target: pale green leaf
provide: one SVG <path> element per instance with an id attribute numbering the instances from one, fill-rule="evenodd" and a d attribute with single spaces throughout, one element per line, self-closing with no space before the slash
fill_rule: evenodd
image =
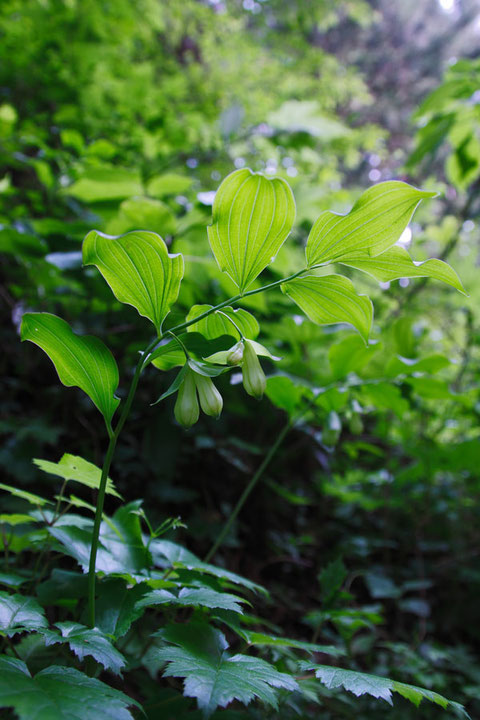
<path id="1" fill-rule="evenodd" d="M 346 690 L 351 692 L 358 697 L 365 694 L 385 700 L 392 705 L 392 692 L 398 693 L 418 706 L 422 699 L 426 699 L 440 706 L 445 709 L 451 707 L 462 713 L 464 717 L 468 717 L 463 707 L 457 703 L 449 700 L 435 692 L 425 689 L 395 681 L 391 679 L 375 675 L 328 666 L 311 664 L 307 662 L 301 662 L 301 668 L 306 671 L 313 670 L 317 678 L 329 689 L 333 689 L 342 687 Z"/>
<path id="2" fill-rule="evenodd" d="M 239 654 L 229 658 L 226 652 L 228 645 L 223 634 L 205 623 L 193 622 L 187 624 L 170 625 L 163 634 L 164 639 L 173 645 L 158 650 L 155 654 L 158 659 L 168 662 L 164 677 L 184 677 L 184 695 L 196 698 L 204 717 L 209 717 L 217 707 L 225 707 L 235 699 L 246 705 L 255 697 L 270 705 L 277 708 L 276 688 L 283 688 L 291 691 L 299 689 L 295 679 L 289 675 L 280 672 L 267 662 L 258 658 Z"/>
<path id="3" fill-rule="evenodd" d="M 254 339 L 258 336 L 260 329 L 256 318 L 243 308 L 234 309 L 233 307 L 226 306 L 202 319 L 188 327 L 188 332 L 197 332 L 202 333 L 207 339 L 214 339 L 224 335 L 230 335 L 239 340 L 240 334 L 238 330 L 246 337 L 250 339 Z M 190 321 L 212 308 L 212 305 L 194 305 L 190 310 L 186 321 Z"/>
<path id="4" fill-rule="evenodd" d="M 41 507 L 47 504 L 52 504 L 50 500 L 45 499 L 37 495 L 24 490 L 18 489 L 12 486 L 0 483 L 0 489 L 4 490 L 14 496 L 25 500 L 29 503 L 33 505 Z"/>
<path id="5" fill-rule="evenodd" d="M 295 218 L 295 203 L 292 191 L 287 183 L 279 178 L 269 178 L 245 168 L 231 173 L 221 184 L 216 195 L 213 207 L 213 223 L 208 228 L 209 241 L 214 255 L 221 270 L 227 273 L 242 293 L 274 258 L 290 232 Z"/>
<path id="6" fill-rule="evenodd" d="M 450 285 L 465 294 L 463 286 L 456 272 L 446 263 L 438 259 L 431 259 L 421 262 L 414 262 L 408 252 L 400 246 L 395 246 L 390 248 L 377 257 L 370 257 L 367 253 L 349 256 L 342 259 L 342 264 L 358 269 L 372 276 L 382 282 L 386 282 L 401 278 L 428 277 L 439 280 Z"/>
<path id="7" fill-rule="evenodd" d="M 137 702 L 123 693 L 71 667 L 50 666 L 32 677 L 25 663 L 15 658 L 0 655 L 0 707 L 13 707 L 20 720 L 95 720 L 134 720 L 127 708 L 134 705 L 141 708 Z"/>
<path id="8" fill-rule="evenodd" d="M 143 191 L 142 181 L 138 170 L 134 170 L 111 165 L 96 165 L 86 168 L 81 178 L 68 187 L 62 190 L 62 194 L 74 197 L 86 203 L 102 202 L 127 198 L 137 195 L 141 195 Z"/>
<path id="9" fill-rule="evenodd" d="M 114 395 L 119 383 L 118 368 L 112 354 L 101 340 L 92 336 L 77 336 L 63 319 L 48 313 L 25 313 L 22 318 L 21 339 L 31 341 L 43 349 L 54 363 L 61 382 L 68 387 L 78 386 L 89 396 L 109 423 L 120 401 Z"/>
<path id="10" fill-rule="evenodd" d="M 10 637 L 18 633 L 35 631 L 48 626 L 43 609 L 34 598 L 23 596 L 19 594 L 15 594 L 11 595 L 2 591 L 0 593 L 0 634 L 5 634 Z"/>
<path id="11" fill-rule="evenodd" d="M 52 630 L 47 630 L 43 632 L 47 646 L 60 643 L 68 644 L 70 648 L 81 661 L 87 656 L 91 656 L 106 669 L 110 670 L 116 674 L 120 674 L 126 663 L 124 656 L 113 646 L 111 641 L 97 628 L 90 628 L 75 622 L 58 622 L 55 626 L 61 632 L 59 633 Z"/>
<path id="12" fill-rule="evenodd" d="M 67 453 L 65 453 L 57 464 L 53 462 L 41 459 L 33 459 L 34 464 L 38 466 L 44 472 L 58 476 L 67 481 L 76 481 L 90 488 L 98 490 L 100 484 L 101 474 L 101 469 L 79 456 L 75 456 Z M 107 478 L 106 492 L 119 498 L 121 497 L 115 489 L 112 480 Z"/>
<path id="13" fill-rule="evenodd" d="M 282 291 L 290 297 L 305 313 L 309 319 L 318 324 L 323 325 L 337 323 L 347 323 L 353 325 L 367 342 L 373 319 L 373 308 L 370 299 L 366 296 L 357 294 L 350 280 L 340 275 L 330 275 L 322 277 L 306 276 L 281 285 Z"/>
<path id="14" fill-rule="evenodd" d="M 433 197 L 435 193 L 421 190 L 400 181 L 388 181 L 375 185 L 364 192 L 347 215 L 340 215 L 329 211 L 323 212 L 312 227 L 307 243 L 306 253 L 308 267 L 321 263 L 337 261 L 354 254 L 365 253 L 372 257 L 378 255 L 395 244 L 410 221 L 414 211 L 421 199 Z"/>
<path id="15" fill-rule="evenodd" d="M 83 261 L 85 265 L 95 265 L 108 283 L 117 299 L 136 308 L 139 314 L 151 320 L 160 335 L 163 321 L 177 298 L 184 270 L 183 257 L 178 254 L 173 255 L 168 253 L 167 247 L 161 237 L 155 233 L 146 231 L 134 231 L 118 236 L 109 236 L 92 230 L 86 237 L 83 244 Z"/>
<path id="16" fill-rule="evenodd" d="M 17 513 L 11 514 L 0 514 L 0 524 L 7 524 L 11 526 L 14 526 L 27 523 L 32 523 L 39 522 L 40 520 L 29 515 Z"/>

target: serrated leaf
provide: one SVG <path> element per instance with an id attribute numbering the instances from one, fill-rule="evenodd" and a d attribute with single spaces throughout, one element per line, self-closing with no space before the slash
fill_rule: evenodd
<path id="1" fill-rule="evenodd" d="M 293 225 L 296 211 L 293 194 L 288 184 L 280 178 L 269 178 L 245 168 L 232 173 L 224 179 L 217 192 L 213 206 L 213 223 L 208 228 L 209 241 L 214 255 L 221 270 L 227 273 L 242 293 L 273 260 L 287 237 Z"/>
<path id="2" fill-rule="evenodd" d="M 332 689 L 342 687 L 346 690 L 351 692 L 358 697 L 365 694 L 385 700 L 392 705 L 392 692 L 398 693 L 418 706 L 422 699 L 426 699 L 440 706 L 445 709 L 449 707 L 456 709 L 468 718 L 468 715 L 460 704 L 449 700 L 435 692 L 425 689 L 395 681 L 391 679 L 375 675 L 321 665 L 315 665 L 303 661 L 300 665 L 304 671 L 314 670 L 316 676 L 327 688 Z"/>
<path id="3" fill-rule="evenodd" d="M 357 294 L 350 280 L 340 275 L 331 275 L 323 277 L 309 276 L 302 277 L 281 285 L 282 291 L 290 297 L 305 313 L 309 319 L 318 324 L 322 325 L 338 323 L 348 323 L 357 329 L 366 342 L 370 332 L 373 319 L 373 308 L 370 299 L 366 296 Z"/>
<path id="4" fill-rule="evenodd" d="M 35 494 L 1 483 L 0 484 L 0 489 L 4 490 L 14 496 L 25 500 L 31 504 L 37 506 L 41 507 L 47 504 L 52 504 L 52 502 Z"/>
<path id="5" fill-rule="evenodd" d="M 73 480 L 93 489 L 98 489 L 100 484 L 101 474 L 101 469 L 81 457 L 65 453 L 58 463 L 36 458 L 33 461 L 35 465 L 45 472 L 64 478 L 67 482 Z M 115 489 L 112 480 L 107 478 L 106 493 L 121 498 L 119 494 Z"/>
<path id="6" fill-rule="evenodd" d="M 162 648 L 155 652 L 156 658 L 168 662 L 164 677 L 184 677 L 184 694 L 188 697 L 195 697 L 204 717 L 209 717 L 217 707 L 226 707 L 234 698 L 246 705 L 255 697 L 272 706 L 277 708 L 276 689 L 283 688 L 292 691 L 298 688 L 296 681 L 289 675 L 280 672 L 266 661 L 240 654 L 230 657 L 225 653 L 228 645 L 223 634 L 205 623 L 193 622 L 186 624 L 168 626 L 163 634 L 165 640 L 175 646 Z"/>
<path id="7" fill-rule="evenodd" d="M 457 274 L 450 265 L 438 259 L 431 259 L 421 262 L 415 262 L 404 248 L 397 246 L 390 248 L 377 257 L 371 257 L 367 254 L 346 257 L 341 260 L 342 264 L 358 269 L 372 276 L 382 282 L 386 282 L 401 278 L 428 277 L 439 280 L 452 286 L 464 294 L 466 294 L 462 284 Z"/>
<path id="8" fill-rule="evenodd" d="M 107 720 L 133 720 L 133 716 L 127 708 L 133 705 L 140 708 L 138 703 L 121 692 L 71 667 L 50 666 L 32 677 L 25 663 L 15 658 L 0 655 L 0 707 L 13 707 L 20 720 L 96 720 L 100 718 Z"/>
<path id="9" fill-rule="evenodd" d="M 167 604 L 195 607 L 199 606 L 211 608 L 218 608 L 231 611 L 240 614 L 244 613 L 240 604 L 246 602 L 244 599 L 230 593 L 219 592 L 209 588 L 191 588 L 183 587 L 177 595 L 168 590 L 162 589 L 154 590 L 148 593 L 138 601 L 137 607 L 142 608 L 156 605 Z"/>
<path id="10" fill-rule="evenodd" d="M 116 674 L 121 674 L 121 670 L 125 667 L 126 661 L 123 655 L 115 648 L 110 640 L 97 628 L 90 628 L 75 622 L 59 622 L 54 626 L 60 630 L 61 635 L 52 630 L 47 630 L 43 632 L 47 646 L 60 643 L 68 644 L 70 648 L 81 661 L 87 656 L 91 656 L 106 669 L 110 670 Z"/>
<path id="11" fill-rule="evenodd" d="M 434 192 L 422 191 L 401 181 L 387 181 L 373 186 L 363 193 L 348 214 L 340 215 L 329 211 L 322 213 L 313 226 L 307 241 L 306 254 L 308 267 L 321 263 L 339 261 L 343 258 L 358 252 L 365 253 L 372 257 L 380 254 L 393 245 L 407 226 L 417 206 L 421 199 L 435 196 Z"/>
<path id="12" fill-rule="evenodd" d="M 137 604 L 146 591 L 146 584 L 140 583 L 132 587 L 127 586 L 123 580 L 115 578 L 110 578 L 103 581 L 98 587 L 98 595 L 96 610 L 96 624 L 106 634 L 119 638 L 123 636 L 129 629 L 132 623 L 143 614 L 143 608 L 137 607 Z"/>
<path id="13" fill-rule="evenodd" d="M 12 595 L 0 590 L 0 633 L 5 634 L 10 637 L 18 633 L 35 631 L 48 626 L 43 609 L 34 598 L 23 596 L 19 594 Z"/>
<path id="14" fill-rule="evenodd" d="M 177 299 L 184 270 L 183 258 L 180 254 L 173 255 L 169 254 L 163 239 L 155 233 L 146 231 L 135 231 L 117 236 L 109 236 L 97 231 L 91 231 L 86 237 L 83 243 L 83 264 L 88 265 L 95 265 L 108 283 L 117 299 L 136 308 L 140 315 L 150 319 L 160 335 L 163 321 L 170 310 L 171 306 Z"/>
<path id="15" fill-rule="evenodd" d="M 155 539 L 149 546 L 155 562 L 161 565 L 165 565 L 165 559 L 175 568 L 183 567 L 190 570 L 195 570 L 244 587 L 250 590 L 267 595 L 268 593 L 263 587 L 237 574 L 220 567 L 206 563 L 185 548 L 171 541 L 162 539 Z"/>
<path id="16" fill-rule="evenodd" d="M 101 340 L 95 337 L 87 335 L 77 336 L 63 319 L 48 313 L 27 313 L 23 315 L 21 329 L 21 340 L 33 342 L 46 352 L 54 364 L 61 382 L 68 387 L 77 386 L 85 392 L 104 416 L 109 423 L 120 401 L 114 395 L 119 383 L 118 368 L 112 354 Z"/>
<path id="17" fill-rule="evenodd" d="M 188 327 L 188 332 L 198 332 L 203 334 L 207 339 L 214 339 L 224 335 L 228 335 L 233 336 L 236 340 L 240 339 L 240 333 L 236 330 L 237 326 L 244 336 L 250 339 L 255 339 L 258 335 L 260 331 L 259 325 L 255 317 L 250 313 L 242 308 L 235 309 L 229 306 L 226 306 L 202 319 Z M 188 322 L 214 307 L 210 305 L 194 305 L 190 310 L 187 317 Z M 231 318 L 232 322 L 227 318 Z"/>

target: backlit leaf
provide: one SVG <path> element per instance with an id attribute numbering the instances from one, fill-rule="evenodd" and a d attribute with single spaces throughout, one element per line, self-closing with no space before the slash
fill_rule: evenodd
<path id="1" fill-rule="evenodd" d="M 385 282 L 404 277 L 430 277 L 449 284 L 461 292 L 466 293 L 457 274 L 450 265 L 438 259 L 431 259 L 421 262 L 415 262 L 404 248 L 396 246 L 390 248 L 377 257 L 371 257 L 367 254 L 346 257 L 341 260 L 342 264 L 350 266 L 369 274 L 381 282 Z"/>
<path id="2" fill-rule="evenodd" d="M 409 223 L 414 211 L 421 199 L 433 197 L 435 193 L 421 190 L 400 181 L 389 181 L 375 185 L 364 192 L 347 215 L 340 215 L 329 211 L 323 212 L 312 227 L 307 243 L 306 251 L 307 263 L 309 267 L 319 263 L 338 261 L 355 253 L 364 253 L 373 257 L 385 251 L 395 243 Z"/>
<path id="3" fill-rule="evenodd" d="M 323 325 L 335 323 L 349 323 L 357 329 L 363 338 L 367 342 L 373 319 L 373 308 L 370 299 L 366 296 L 357 294 L 350 280 L 340 275 L 330 275 L 325 277 L 307 276 L 296 279 L 281 286 L 283 292 L 292 298 L 297 305 L 303 310 L 309 319 L 318 324 Z"/>
<path id="4" fill-rule="evenodd" d="M 167 247 L 161 237 L 155 233 L 146 231 L 134 231 L 118 236 L 110 236 L 92 230 L 86 237 L 83 244 L 83 261 L 85 265 L 95 265 L 100 271 L 119 301 L 131 305 L 136 308 L 139 314 L 150 319 L 159 334 L 164 319 L 177 298 L 184 270 L 183 257 L 178 254 L 172 255 L 168 253 Z"/>
<path id="5" fill-rule="evenodd" d="M 223 335 L 230 335 L 239 340 L 240 335 L 236 327 L 240 330 L 244 336 L 250 339 L 254 339 L 258 336 L 260 329 L 257 321 L 254 316 L 242 308 L 235 309 L 229 306 L 226 306 L 191 325 L 188 329 L 189 333 L 195 331 L 201 333 L 208 339 L 214 339 Z M 190 321 L 212 308 L 212 305 L 194 305 L 190 310 L 186 321 Z M 227 318 L 231 318 L 232 322 Z"/>
<path id="6" fill-rule="evenodd" d="M 101 340 L 89 335 L 77 336 L 63 319 L 48 313 L 25 313 L 22 318 L 21 339 L 31 341 L 43 349 L 55 365 L 60 381 L 68 387 L 78 386 L 89 396 L 109 423 L 120 401 L 114 395 L 119 383 L 118 368 L 112 354 Z"/>
<path id="7" fill-rule="evenodd" d="M 215 197 L 213 208 L 213 223 L 208 228 L 209 241 L 214 255 L 221 270 L 227 273 L 242 293 L 274 258 L 291 230 L 295 217 L 295 203 L 292 191 L 287 183 L 279 178 L 269 178 L 245 168 L 231 173 L 221 184 Z"/>
<path id="8" fill-rule="evenodd" d="M 138 703 L 121 692 L 71 667 L 49 666 L 32 677 L 25 663 L 15 658 L 0 655 L 0 707 L 14 707 L 19 720 L 95 720 L 133 720 L 133 716 L 127 708 L 134 705 L 140 708 Z"/>
<path id="9" fill-rule="evenodd" d="M 80 457 L 65 453 L 58 463 L 40 459 L 33 459 L 34 464 L 38 466 L 43 471 L 63 478 L 68 481 L 73 480 L 93 489 L 99 489 L 101 474 L 101 469 Z M 107 478 L 106 492 L 119 498 L 121 497 L 115 489 L 112 480 Z"/>
<path id="10" fill-rule="evenodd" d="M 172 646 L 159 649 L 155 654 L 157 658 L 168 662 L 168 667 L 164 673 L 165 677 L 184 677 L 184 695 L 196 698 L 204 717 L 209 717 L 217 707 L 226 707 L 234 698 L 246 705 L 255 697 L 272 706 L 277 707 L 276 688 L 284 688 L 292 691 L 298 689 L 296 681 L 289 675 L 280 672 L 267 662 L 258 658 L 239 654 L 230 658 L 226 652 L 228 645 L 223 634 L 205 623 L 193 622 L 186 624 L 170 625 L 162 635 Z"/>

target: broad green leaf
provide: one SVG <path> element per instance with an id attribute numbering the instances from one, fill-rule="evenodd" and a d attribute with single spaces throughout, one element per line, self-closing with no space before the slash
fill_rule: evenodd
<path id="1" fill-rule="evenodd" d="M 139 314 L 151 320 L 159 334 L 164 320 L 172 305 L 177 299 L 184 270 L 183 257 L 178 254 L 172 255 L 168 253 L 167 247 L 161 237 L 155 233 L 146 231 L 134 231 L 118 236 L 109 236 L 92 230 L 86 237 L 83 244 L 83 264 L 88 265 L 95 265 L 108 283 L 117 299 L 136 308 Z"/>
<path id="2" fill-rule="evenodd" d="M 151 565 L 150 555 L 143 541 L 140 524 L 140 519 L 135 511 L 138 507 L 138 503 L 132 502 L 120 508 L 108 522 L 102 522 L 100 532 L 100 539 L 96 565 L 97 571 L 107 574 L 122 573 L 137 573 Z M 57 524 L 48 527 L 48 532 L 62 544 L 66 553 L 75 558 L 85 571 L 88 571 L 93 522 L 84 518 L 84 527 L 64 524 Z M 65 523 L 69 521 L 67 515 Z"/>
<path id="3" fill-rule="evenodd" d="M 77 386 L 85 392 L 104 416 L 109 423 L 120 401 L 114 396 L 119 380 L 118 369 L 113 356 L 103 342 L 91 335 L 77 336 L 63 319 L 48 313 L 25 313 L 22 318 L 21 339 L 31 341 L 43 349 L 55 365 L 60 381 L 68 387 Z"/>
<path id="4" fill-rule="evenodd" d="M 47 646 L 60 643 L 68 644 L 70 648 L 82 662 L 86 656 L 91 656 L 106 669 L 110 670 L 116 674 L 120 674 L 126 663 L 124 656 L 113 646 L 111 641 L 97 628 L 92 629 L 75 622 L 59 622 L 54 626 L 59 629 L 61 634 L 52 630 L 47 630 L 43 632 Z"/>
<path id="5" fill-rule="evenodd" d="M 137 196 L 127 199 L 121 203 L 117 216 L 111 219 L 106 228 L 106 232 L 110 235 L 120 235 L 132 230 L 145 229 L 164 235 L 170 235 L 174 233 L 176 225 L 174 216 L 170 208 L 161 201 L 150 198 Z"/>
<path id="6" fill-rule="evenodd" d="M 303 310 L 309 319 L 318 324 L 348 323 L 354 326 L 366 342 L 370 332 L 373 319 L 373 308 L 370 299 L 366 296 L 357 294 L 350 280 L 340 275 L 330 275 L 325 277 L 307 276 L 296 279 L 281 286 L 283 292 L 292 298 L 297 305 Z"/>
<path id="7" fill-rule="evenodd" d="M 15 658 L 0 655 L 0 707 L 13 707 L 20 720 L 95 720 L 134 720 L 127 707 L 132 706 L 141 707 L 137 702 L 123 693 L 71 667 L 50 666 L 32 677 L 25 663 Z"/>
<path id="8" fill-rule="evenodd" d="M 137 604 L 137 608 L 142 608 L 156 605 L 169 604 L 180 606 L 218 608 L 231 611 L 240 614 L 244 613 L 240 604 L 246 602 L 244 599 L 230 593 L 216 591 L 210 588 L 192 588 L 182 587 L 177 595 L 168 590 L 160 589 L 151 591 L 141 598 Z"/>
<path id="9" fill-rule="evenodd" d="M 289 675 L 280 672 L 267 662 L 258 658 L 239 654 L 230 658 L 226 652 L 228 645 L 223 634 L 205 623 L 192 622 L 187 624 L 169 625 L 162 635 L 172 646 L 159 649 L 155 653 L 156 658 L 168 662 L 164 677 L 184 677 L 184 695 L 196 698 L 204 717 L 209 717 L 217 707 L 225 707 L 235 699 L 246 705 L 255 697 L 277 709 L 276 688 L 283 688 L 291 691 L 299 689 L 295 679 Z"/>
<path id="10" fill-rule="evenodd" d="M 265 588 L 230 571 L 201 561 L 198 557 L 180 545 L 168 540 L 160 539 L 155 539 L 149 546 L 155 562 L 161 566 L 165 566 L 165 559 L 173 567 L 177 568 L 182 567 L 210 575 L 244 587 L 253 591 L 268 594 Z"/>
<path id="11" fill-rule="evenodd" d="M 40 238 L 32 234 L 24 233 L 19 232 L 17 229 L 9 227 L 2 227 L 0 230 L 0 253 L 7 253 L 17 257 L 30 258 L 43 257 L 48 251 L 48 245 Z"/>
<path id="12" fill-rule="evenodd" d="M 321 263 L 337 261 L 354 254 L 363 253 L 372 257 L 381 254 L 395 243 L 409 223 L 414 211 L 421 199 L 433 197 L 437 193 L 420 190 L 401 181 L 389 181 L 375 185 L 364 192 L 347 215 L 340 215 L 329 211 L 323 212 L 312 227 L 307 243 L 306 254 L 308 267 Z"/>
<path id="13" fill-rule="evenodd" d="M 357 335 L 349 335 L 341 340 L 341 341 L 330 346 L 328 353 L 328 357 L 333 379 L 336 380 L 346 377 L 350 372 L 354 372 L 358 373 L 369 360 L 378 352 L 379 344 L 366 346 L 362 339 Z"/>
<path id="14" fill-rule="evenodd" d="M 146 587 L 142 582 L 130 588 L 122 579 L 114 578 L 107 578 L 98 585 L 98 596 L 96 610 L 96 624 L 105 634 L 120 638 L 128 631 L 132 623 L 143 614 L 143 608 L 137 607 L 137 603 L 145 593 Z"/>
<path id="15" fill-rule="evenodd" d="M 98 489 L 100 484 L 101 472 L 100 468 L 78 456 L 65 453 L 57 464 L 53 462 L 41 459 L 33 459 L 34 464 L 38 466 L 43 471 L 63 478 L 67 481 L 73 480 L 93 489 Z M 112 481 L 109 477 L 107 480 L 106 492 L 119 498 L 122 498 L 115 489 Z"/>
<path id="16" fill-rule="evenodd" d="M 244 336 L 250 339 L 255 339 L 258 335 L 260 331 L 259 324 L 253 315 L 242 308 L 235 309 L 229 306 L 226 306 L 193 324 L 188 328 L 188 332 L 198 332 L 203 334 L 207 339 L 214 339 L 224 335 L 230 335 L 239 340 L 240 334 L 236 328 L 238 328 Z M 190 321 L 212 308 L 212 305 L 194 305 L 189 312 L 186 321 Z"/>
<path id="17" fill-rule="evenodd" d="M 438 259 L 431 259 L 421 262 L 415 262 L 404 248 L 395 245 L 378 256 L 372 257 L 366 254 L 345 257 L 340 261 L 344 264 L 360 270 L 372 276 L 383 283 L 404 277 L 412 278 L 417 277 L 428 277 L 439 280 L 448 284 L 465 294 L 463 286 L 456 272 L 446 263 Z"/>
<path id="18" fill-rule="evenodd" d="M 4 585 L 8 587 L 17 588 L 31 579 L 27 576 L 23 576 L 19 574 L 11 572 L 0 572 L 0 585 Z"/>
<path id="19" fill-rule="evenodd" d="M 469 716 L 460 704 L 449 700 L 442 696 L 429 690 L 395 681 L 389 678 L 327 666 L 311 664 L 307 662 L 301 662 L 301 668 L 306 671 L 313 670 L 317 678 L 330 689 L 342 687 L 346 690 L 351 692 L 358 697 L 365 694 L 385 700 L 392 705 L 391 692 L 397 692 L 418 706 L 423 698 L 428 700 L 440 706 L 444 709 L 450 707 L 460 711 L 465 718 Z"/>
<path id="20" fill-rule="evenodd" d="M 80 179 L 68 187 L 62 190 L 62 194 L 74 197 L 86 203 L 102 202 L 127 198 L 142 194 L 143 190 L 141 178 L 138 171 L 106 164 L 101 166 L 96 164 L 86 169 Z"/>
<path id="21" fill-rule="evenodd" d="M 290 232 L 295 218 L 295 203 L 292 191 L 287 183 L 279 178 L 269 178 L 245 168 L 234 172 L 224 179 L 217 192 L 213 207 L 213 223 L 208 228 L 209 241 L 214 255 L 221 270 L 227 273 L 242 293 L 274 258 Z"/>
<path id="22" fill-rule="evenodd" d="M 181 195 L 189 190 L 193 183 L 193 179 L 189 177 L 175 173 L 167 173 L 153 177 L 149 180 L 147 186 L 147 191 L 150 196 L 157 197 L 162 197 L 172 195 Z"/>
<path id="23" fill-rule="evenodd" d="M 10 637 L 18 633 L 35 631 L 48 626 L 43 609 L 34 598 L 29 597 L 25 597 L 19 594 L 15 594 L 11 595 L 2 591 L 0 593 L 0 634 L 5 634 Z"/>

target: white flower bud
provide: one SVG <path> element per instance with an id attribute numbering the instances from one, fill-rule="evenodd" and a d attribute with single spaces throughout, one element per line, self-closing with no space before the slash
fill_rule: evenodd
<path id="1" fill-rule="evenodd" d="M 199 407 L 197 397 L 197 393 L 194 375 L 193 371 L 188 367 L 184 379 L 180 386 L 174 409 L 175 418 L 184 428 L 189 428 L 197 422 L 199 417 Z"/>
<path id="2" fill-rule="evenodd" d="M 220 416 L 223 406 L 223 399 L 210 377 L 195 373 L 194 378 L 202 411 L 207 415 L 218 418 Z"/>
<path id="3" fill-rule="evenodd" d="M 253 346 L 248 340 L 245 340 L 244 347 L 242 371 L 243 377 L 243 384 L 246 391 L 250 396 L 261 399 L 265 391 L 266 385 L 266 378 L 259 361 Z"/>
<path id="4" fill-rule="evenodd" d="M 226 359 L 227 360 L 227 364 L 232 365 L 238 365 L 242 362 L 244 354 L 244 343 L 241 339 L 236 345 L 234 345 L 231 349 L 229 354 Z"/>

